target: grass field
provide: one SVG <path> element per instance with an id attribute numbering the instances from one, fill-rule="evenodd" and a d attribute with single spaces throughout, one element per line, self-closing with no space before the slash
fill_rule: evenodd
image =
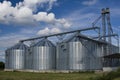
<path id="1" fill-rule="evenodd" d="M 37 73 L 23 72 L 8 72 L 0 71 L 0 80 L 89 80 L 89 78 L 98 76 L 98 74 L 92 73 L 68 73 L 70 74 L 64 73 Z"/>
<path id="2" fill-rule="evenodd" d="M 13 71 L 15 72 L 10 72 L 0 71 L 0 80 L 120 80 L 120 72 L 114 72 L 106 73 L 108 74 L 104 73 L 92 73 L 94 72 L 90 73 L 92 72 L 86 72 L 72 73 L 40 73 L 26 72 L 19 72 Z M 103 75 L 105 74 L 106 74 L 107 75 Z"/>

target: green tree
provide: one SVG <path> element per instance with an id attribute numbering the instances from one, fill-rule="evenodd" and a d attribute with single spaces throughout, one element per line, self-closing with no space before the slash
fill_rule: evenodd
<path id="1" fill-rule="evenodd" d="M 3 70 L 5 67 L 5 63 L 4 62 L 0 62 L 0 70 Z"/>

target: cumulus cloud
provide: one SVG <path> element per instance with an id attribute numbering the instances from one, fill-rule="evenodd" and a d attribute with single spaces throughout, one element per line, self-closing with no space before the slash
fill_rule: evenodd
<path id="1" fill-rule="evenodd" d="M 41 6 L 45 6 L 43 4 L 47 3 L 48 5 L 48 9 L 47 10 L 53 9 L 52 8 L 53 4 L 58 0 L 23 0 L 25 1 L 21 4 L 23 5 L 24 5 L 30 8 L 35 9 L 38 5 Z M 18 3 L 20 4 L 22 3 Z"/>
<path id="2" fill-rule="evenodd" d="M 1 36 L 0 41 L 0 48 L 7 48 L 13 45 L 18 42 L 20 41 L 18 40 L 24 39 L 29 37 L 27 35 L 13 34 L 9 34 L 7 35 Z"/>
<path id="3" fill-rule="evenodd" d="M 28 25 L 33 24 L 37 24 L 38 22 L 38 24 L 42 22 L 44 22 L 48 24 L 53 23 L 60 24 L 64 27 L 67 27 L 65 26 L 69 27 L 70 25 L 68 21 L 64 19 L 59 19 L 55 18 L 55 14 L 53 13 L 41 12 L 35 13 L 35 10 L 36 12 L 38 6 L 44 6 L 45 4 L 49 6 L 46 8 L 51 9 L 53 5 L 57 0 L 25 0 L 22 2 L 17 3 L 15 7 L 13 7 L 11 2 L 10 1 L 6 1 L 0 2 L 0 22 L 6 24 L 12 24 L 10 23 L 26 25 L 27 23 L 27 25 L 30 24 Z"/>
<path id="4" fill-rule="evenodd" d="M 34 15 L 34 20 L 35 18 L 37 22 L 38 21 L 49 22 L 54 22 L 55 20 L 55 15 L 52 13 L 47 14 L 46 12 L 39 12 L 38 14 Z"/>
<path id="5" fill-rule="evenodd" d="M 47 27 L 43 29 L 38 31 L 37 35 L 46 35 L 58 33 L 63 32 L 58 28 L 52 28 L 50 29 Z"/>
<path id="6" fill-rule="evenodd" d="M 26 34 L 21 34 L 21 32 L 17 33 L 18 34 L 14 33 L 8 34 L 1 36 L 0 37 L 0 61 L 5 61 L 5 50 L 10 47 L 19 42 L 19 40 L 29 38 L 30 36 Z"/>
<path id="7" fill-rule="evenodd" d="M 82 4 L 84 5 L 88 5 L 88 6 L 96 4 L 98 0 L 86 0 L 88 1 L 83 1 Z"/>

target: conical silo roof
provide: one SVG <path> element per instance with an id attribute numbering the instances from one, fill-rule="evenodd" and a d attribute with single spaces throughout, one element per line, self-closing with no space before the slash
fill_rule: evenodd
<path id="1" fill-rule="evenodd" d="M 51 47 L 55 47 L 53 43 L 47 39 L 43 39 L 39 41 L 33 45 L 33 47 L 36 46 L 44 46 Z"/>
<path id="2" fill-rule="evenodd" d="M 14 49 L 18 49 L 23 50 L 28 49 L 28 46 L 23 43 L 19 42 L 21 43 L 18 43 L 11 47 L 6 50 L 9 50 Z"/>

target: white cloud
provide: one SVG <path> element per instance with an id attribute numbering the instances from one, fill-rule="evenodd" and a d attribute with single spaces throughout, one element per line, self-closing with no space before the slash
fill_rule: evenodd
<path id="1" fill-rule="evenodd" d="M 53 28 L 49 29 L 48 27 L 44 28 L 43 30 L 39 30 L 37 34 L 38 35 L 46 35 L 58 33 L 63 32 L 58 28 Z"/>
<path id="2" fill-rule="evenodd" d="M 48 7 L 48 9 L 46 10 L 48 10 L 52 9 L 52 5 L 53 6 L 56 1 L 57 3 L 57 0 L 24 0 L 23 5 L 24 5 L 30 8 L 34 9 L 38 6 L 43 6 L 43 4 L 47 3 Z"/>
<path id="3" fill-rule="evenodd" d="M 51 34 L 63 32 L 58 28 L 52 28 L 51 30 Z"/>
<path id="4" fill-rule="evenodd" d="M 39 12 L 38 14 L 34 15 L 34 19 L 37 21 L 50 22 L 54 22 L 55 20 L 55 15 L 52 13 L 47 14 L 46 12 Z"/>
<path id="5" fill-rule="evenodd" d="M 93 21 L 98 17 L 99 17 L 99 14 L 94 13 L 92 12 L 88 13 L 84 13 L 84 11 L 88 10 L 86 9 L 82 10 L 78 10 L 74 11 L 68 15 L 67 15 L 66 19 L 70 21 L 71 23 L 72 21 L 72 26 L 70 28 L 74 29 L 78 29 L 87 27 L 91 27 Z"/>
<path id="6" fill-rule="evenodd" d="M 22 2 L 16 3 L 18 4 L 14 7 L 13 7 L 11 2 L 10 1 L 6 1 L 0 2 L 0 22 L 6 24 L 20 24 L 25 25 L 23 24 L 27 25 L 26 24 L 28 25 L 35 24 L 39 23 L 38 24 L 42 22 L 46 22 L 44 23 L 49 24 L 51 23 L 52 25 L 52 23 L 61 24 L 61 26 L 66 27 L 66 26 L 69 27 L 70 25 L 70 24 L 67 20 L 63 19 L 59 19 L 55 18 L 55 14 L 53 13 L 41 12 L 35 13 L 37 14 L 33 13 L 37 10 L 38 5 L 39 6 L 41 7 L 41 5 L 49 5 L 48 8 L 49 9 L 51 9 L 53 5 L 57 0 L 25 0 Z"/>
<path id="7" fill-rule="evenodd" d="M 63 18 L 64 19 L 56 19 L 56 22 L 63 25 L 65 29 L 66 28 L 70 28 L 72 24 Z"/>
<path id="8" fill-rule="evenodd" d="M 7 48 L 13 45 L 18 42 L 20 41 L 18 40 L 24 39 L 29 37 L 27 35 L 23 35 L 17 34 L 13 33 L 15 34 L 11 34 L 5 35 L 0 37 L 0 48 Z"/>
<path id="9" fill-rule="evenodd" d="M 29 38 L 34 36 L 35 38 L 35 33 L 37 32 L 37 28 L 36 30 L 32 28 L 31 30 L 28 26 L 27 30 L 26 28 L 22 29 L 16 33 L 11 33 L 1 36 L 0 37 L 0 61 L 4 61 L 4 58 L 5 50 L 10 47 L 19 42 L 20 40 Z"/>
<path id="10" fill-rule="evenodd" d="M 98 0 L 86 0 L 82 2 L 83 5 L 87 5 L 88 6 L 96 4 Z"/>
<path id="11" fill-rule="evenodd" d="M 49 8 L 46 10 L 51 10 L 53 5 L 53 4 L 57 2 L 57 0 L 50 0 L 49 3 Z"/>
<path id="12" fill-rule="evenodd" d="M 38 31 L 38 33 L 36 34 L 41 35 L 47 35 L 51 32 L 50 31 L 47 26 L 45 29 Z"/>

